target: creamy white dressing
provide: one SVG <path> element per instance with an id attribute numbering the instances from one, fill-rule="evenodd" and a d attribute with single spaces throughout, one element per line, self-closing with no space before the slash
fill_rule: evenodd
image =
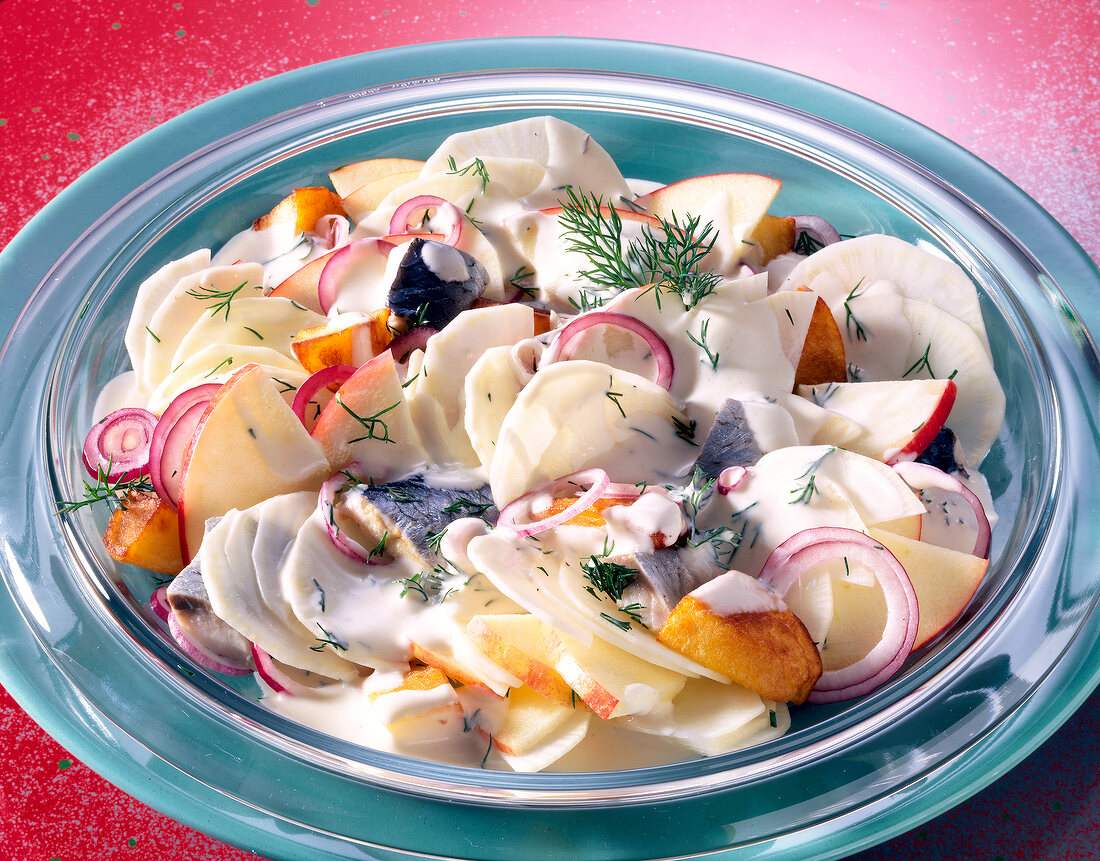
<path id="1" fill-rule="evenodd" d="M 300 233 L 287 220 L 237 234 L 212 256 L 204 250 L 165 267 L 142 284 L 125 338 L 135 370 L 100 393 L 96 414 L 137 402 L 159 413 L 177 393 L 199 382 L 221 381 L 250 361 L 263 366 L 289 399 L 307 377 L 289 346 L 296 332 L 321 324 L 335 331 L 384 306 L 405 246 L 392 238 L 396 208 L 418 194 L 447 199 L 407 228 L 444 234 L 460 223 L 458 247 L 483 264 L 491 281 L 482 298 L 506 303 L 520 286 L 551 308 L 551 325 L 559 329 L 592 296 L 646 324 L 668 346 L 673 370 L 668 390 L 657 384 L 659 364 L 646 342 L 621 330 L 593 327 L 566 361 L 545 362 L 550 335 L 536 336 L 529 304 L 501 304 L 463 312 L 399 367 L 376 376 L 374 416 L 358 416 L 363 438 L 325 446 L 381 480 L 421 473 L 429 488 L 473 491 L 488 485 L 498 509 L 533 491 L 527 510 L 541 517 L 556 500 L 539 490 L 576 471 L 598 467 L 617 485 L 653 488 L 601 511 L 602 524 L 535 530 L 496 528 L 460 506 L 428 555 L 432 568 L 384 548 L 384 536 L 355 534 L 365 548 L 379 542 L 369 565 L 339 550 L 328 529 L 349 529 L 348 512 L 363 499 L 349 491 L 331 514 L 316 504 L 316 486 L 227 514 L 201 544 L 202 566 L 216 614 L 279 661 L 327 680 L 294 696 L 265 689 L 264 704 L 281 715 L 358 744 L 424 758 L 490 768 L 569 770 L 637 767 L 720 753 L 782 734 L 789 725 L 788 711 L 663 645 L 598 575 L 598 561 L 675 548 L 689 568 L 712 578 L 690 593 L 721 617 L 791 607 L 823 643 L 833 619 L 832 579 L 853 573 L 828 570 L 793 589 L 788 604 L 754 579 L 775 546 L 802 530 L 831 525 L 857 530 L 924 519 L 926 539 L 952 546 L 972 541 L 973 519 L 953 499 L 931 499 L 928 512 L 888 466 L 838 449 L 859 430 L 826 406 L 791 393 L 818 293 L 828 302 L 845 341 L 850 372 L 860 378 L 900 379 L 925 333 L 950 309 L 918 313 L 907 304 L 925 295 L 907 281 L 911 260 L 853 288 L 851 272 L 807 267 L 815 259 L 785 253 L 755 274 L 739 261 L 755 217 L 721 188 L 696 213 L 721 228 L 709 261 L 721 277 L 711 293 L 690 306 L 671 290 L 610 290 L 586 275 L 593 262 L 568 247 L 559 213 L 566 185 L 588 192 L 623 211 L 623 247 L 653 227 L 628 204 L 661 184 L 623 177 L 606 152 L 582 130 L 547 117 L 451 136 L 416 176 L 387 195 L 375 211 L 349 213 L 355 226 L 341 243 L 367 240 L 336 280 L 335 300 L 326 318 L 288 299 L 259 298 L 329 250 L 334 233 Z M 552 629 L 552 642 L 525 644 L 572 681 L 574 711 L 557 714 L 558 728 L 519 753 L 500 753 L 489 740 L 508 731 L 508 689 L 537 684 L 525 664 L 474 635 L 473 619 L 527 614 Z M 692 466 L 726 399 L 740 400 L 754 441 L 765 454 L 728 493 L 692 477 Z M 993 406 L 994 419 L 959 418 L 967 439 L 987 448 L 998 427 L 996 380 L 983 362 L 984 331 L 964 295 L 961 346 L 960 396 Z M 454 247 L 428 241 L 423 263 L 443 281 L 465 281 L 468 268 Z M 450 676 L 483 682 L 403 688 L 409 667 L 432 661 Z M 255 297 L 211 313 L 211 295 L 239 287 Z M 994 518 L 985 481 L 972 469 L 970 481 Z M 942 282 L 965 292 L 949 271 L 937 269 Z M 796 292 L 803 272 L 817 294 Z M 870 582 L 869 572 L 856 570 L 850 583 Z M 582 701 L 612 717 L 590 716 Z"/>

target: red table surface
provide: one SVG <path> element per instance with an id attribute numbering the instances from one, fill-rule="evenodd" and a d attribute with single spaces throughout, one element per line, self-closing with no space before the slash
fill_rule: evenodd
<path id="1" fill-rule="evenodd" d="M 123 144 L 183 111 L 245 84 L 305 65 L 376 49 L 450 39 L 496 36 L 583 36 L 629 39 L 697 48 L 778 66 L 840 86 L 906 114 L 965 147 L 1017 183 L 1060 221 L 1096 261 L 1100 253 L 1100 3 L 864 0 L 770 0 L 763 2 L 620 0 L 378 0 L 244 0 L 86 0 L 71 4 L 30 0 L 0 0 L 0 248 L 63 187 Z M 222 861 L 256 857 L 198 833 L 145 806 L 103 780 L 45 734 L 0 687 L 0 861 L 80 861 L 101 858 Z M 976 796 L 919 828 L 863 853 L 858 858 L 1100 859 L 1100 695 L 1094 693 L 1074 717 L 1025 761 Z"/>

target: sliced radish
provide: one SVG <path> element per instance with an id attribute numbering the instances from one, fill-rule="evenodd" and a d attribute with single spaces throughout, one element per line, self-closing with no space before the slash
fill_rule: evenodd
<path id="1" fill-rule="evenodd" d="M 983 505 L 975 494 L 957 478 L 930 464 L 915 462 L 900 462 L 893 465 L 894 470 L 913 490 L 930 489 L 934 488 L 959 495 L 973 510 L 977 529 L 977 533 L 971 554 L 983 558 L 988 558 L 991 541 L 991 526 Z"/>
<path id="2" fill-rule="evenodd" d="M 344 281 L 359 264 L 375 256 L 383 262 L 395 245 L 376 236 L 355 241 L 335 251 L 325 264 L 318 281 L 317 293 L 319 306 L 323 314 L 328 315 L 335 302 L 337 294 Z"/>
<path id="3" fill-rule="evenodd" d="M 505 507 L 497 521 L 497 527 L 507 527 L 523 537 L 534 535 L 555 528 L 592 507 L 607 491 L 611 483 L 606 471 L 598 468 L 590 468 L 559 478 L 546 487 L 523 495 Z M 573 492 L 586 487 L 571 504 L 560 512 L 532 523 L 523 519 L 531 513 L 532 504 L 536 499 L 556 498 L 566 492 Z"/>
<path id="4" fill-rule="evenodd" d="M 252 672 L 252 668 L 228 661 L 222 656 L 215 655 L 190 640 L 183 631 L 174 613 L 170 613 L 167 620 L 170 632 L 174 640 L 187 655 L 201 665 L 216 672 L 226 675 L 239 676 L 247 675 Z"/>
<path id="5" fill-rule="evenodd" d="M 356 372 L 357 368 L 351 365 L 334 365 L 322 369 L 314 373 L 299 386 L 292 403 L 292 409 L 305 426 L 309 426 L 306 415 L 307 407 L 319 391 L 327 387 L 340 386 Z"/>
<path id="6" fill-rule="evenodd" d="M 389 224 L 389 234 L 408 234 L 411 228 L 423 224 L 431 224 L 434 233 L 441 233 L 445 244 L 457 246 L 462 234 L 463 214 L 457 206 L 441 197 L 426 194 L 416 196 L 405 201 L 396 208 Z"/>
<path id="7" fill-rule="evenodd" d="M 110 482 L 129 481 L 148 472 L 153 434 L 158 418 L 146 409 L 129 407 L 113 411 L 94 426 L 88 434 L 83 445 L 83 462 L 88 472 L 97 479 L 104 475 Z"/>
<path id="8" fill-rule="evenodd" d="M 645 323 L 633 316 L 617 312 L 595 311 L 579 315 L 563 327 L 544 355 L 543 363 L 568 360 L 574 357 L 579 345 L 578 339 L 583 333 L 596 326 L 613 326 L 626 330 L 644 341 L 653 357 L 655 364 L 654 382 L 667 390 L 671 388 L 674 369 L 673 357 L 667 344 L 661 336 Z"/>
<path id="9" fill-rule="evenodd" d="M 873 690 L 893 676 L 903 665 L 915 642 L 919 618 L 917 599 L 908 575 L 892 553 L 865 533 L 842 527 L 818 527 L 798 532 L 775 549 L 765 564 L 759 579 L 783 597 L 802 576 L 824 564 L 838 560 L 859 563 L 872 572 L 882 591 L 886 604 L 886 622 L 880 639 L 866 655 L 845 667 L 824 672 L 809 696 L 809 701 L 817 703 L 835 702 L 861 696 Z"/>
<path id="10" fill-rule="evenodd" d="M 264 682 L 275 692 L 290 695 L 298 695 L 309 690 L 306 686 L 294 680 L 282 670 L 269 654 L 252 643 L 251 650 L 257 673 Z"/>

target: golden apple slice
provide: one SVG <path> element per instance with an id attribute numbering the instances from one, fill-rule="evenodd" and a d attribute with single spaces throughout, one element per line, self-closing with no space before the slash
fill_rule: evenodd
<path id="1" fill-rule="evenodd" d="M 360 366 L 389 347 L 394 335 L 389 325 L 390 312 L 388 308 L 382 308 L 362 318 L 347 323 L 337 320 L 300 330 L 289 343 L 294 355 L 309 374 L 334 365 Z"/>
<path id="2" fill-rule="evenodd" d="M 492 737 L 492 743 L 505 757 L 506 761 L 517 771 L 530 772 L 540 771 L 573 748 L 584 737 L 591 715 L 589 711 L 554 704 L 527 686 L 512 689 L 507 699 L 507 713 L 501 727 Z"/>
<path id="3" fill-rule="evenodd" d="M 180 553 L 179 518 L 171 505 L 152 493 L 142 492 L 130 492 L 125 497 L 122 505 L 113 512 L 104 533 L 104 544 L 109 554 L 117 561 L 138 566 L 151 571 L 173 576 L 179 573 L 185 565 Z"/>
<path id="4" fill-rule="evenodd" d="M 279 224 L 293 224 L 295 232 L 305 232 L 312 231 L 318 219 L 326 215 L 345 215 L 339 196 L 325 187 L 305 187 L 295 189 L 266 214 L 256 219 L 252 226 L 252 230 L 261 230 Z"/>
<path id="5" fill-rule="evenodd" d="M 752 246 L 745 256 L 758 266 L 763 266 L 776 257 L 793 251 L 797 234 L 794 217 L 782 217 L 764 214 L 747 240 Z"/>
<path id="6" fill-rule="evenodd" d="M 461 736 L 465 729 L 465 713 L 458 695 L 443 672 L 432 666 L 412 669 L 399 685 L 389 690 L 369 692 L 368 698 L 378 719 L 398 741 L 417 743 L 439 742 Z"/>
<path id="7" fill-rule="evenodd" d="M 188 562 L 200 545 L 206 520 L 234 509 L 244 509 L 270 497 L 299 490 L 318 489 L 331 469 L 320 445 L 312 439 L 264 369 L 251 363 L 240 370 L 219 389 L 207 406 L 182 459 L 178 506 L 182 557 Z"/>
<path id="8" fill-rule="evenodd" d="M 822 674 L 821 658 L 804 625 L 777 595 L 753 578 L 738 571 L 730 571 L 705 584 L 682 598 L 656 635 L 658 640 L 766 698 L 782 702 L 803 703 Z"/>

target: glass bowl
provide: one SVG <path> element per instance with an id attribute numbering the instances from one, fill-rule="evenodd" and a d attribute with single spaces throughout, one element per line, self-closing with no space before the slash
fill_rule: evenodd
<path id="1" fill-rule="evenodd" d="M 1058 726 L 1100 678 L 1096 512 L 1098 361 L 1086 324 L 1097 322 L 1098 275 L 1082 252 L 1037 206 L 993 172 L 931 132 L 875 106 L 793 75 L 732 60 L 648 46 L 563 39 L 424 46 L 340 61 L 249 87 L 174 120 L 117 154 L 62 194 L 0 256 L 0 281 L 20 276 L 28 300 L 3 350 L 0 383 L 6 404 L 0 463 L 12 489 L 3 496 L 0 679 L 51 733 L 125 790 L 204 831 L 274 857 L 642 858 L 714 853 L 736 857 L 836 857 L 913 827 L 998 777 Z M 1008 399 L 1005 429 L 984 465 L 1000 512 L 989 571 L 971 605 L 950 631 L 877 692 L 850 703 L 799 708 L 785 737 L 734 754 L 659 767 L 601 773 L 520 775 L 442 765 L 361 748 L 282 719 L 259 705 L 251 682 L 235 683 L 188 661 L 147 608 L 152 575 L 113 563 L 102 547 L 103 513 L 54 514 L 55 501 L 82 496 L 80 448 L 99 388 L 128 365 L 122 337 L 138 282 L 163 263 L 201 246 L 215 247 L 297 186 L 323 184 L 327 170 L 358 159 L 390 155 L 423 158 L 450 132 L 549 112 L 589 130 L 629 175 L 663 182 L 713 172 L 748 171 L 778 176 L 785 183 L 772 212 L 821 214 L 847 234 L 883 232 L 936 244 L 978 282 L 995 360 Z M 417 80 L 402 79 L 408 67 L 426 70 Z M 468 71 L 480 62 L 500 70 Z"/>

